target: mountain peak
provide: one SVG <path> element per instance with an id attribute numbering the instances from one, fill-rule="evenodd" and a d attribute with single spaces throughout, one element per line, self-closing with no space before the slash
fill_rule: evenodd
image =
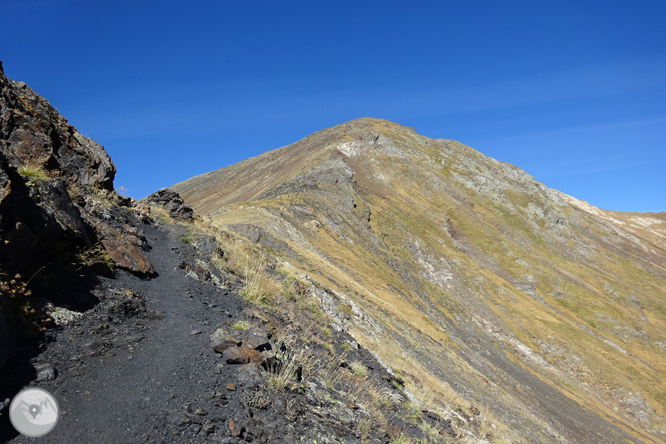
<path id="1" fill-rule="evenodd" d="M 623 442 L 619 431 L 610 432 L 613 422 L 638 437 L 646 427 L 654 431 L 666 424 L 658 412 L 666 380 L 658 376 L 666 364 L 666 355 L 653 351 L 666 341 L 666 308 L 661 297 L 666 280 L 666 250 L 661 219 L 645 215 L 626 217 L 596 210 L 545 186 L 517 167 L 494 160 L 456 141 L 422 137 L 412 129 L 381 119 L 361 118 L 319 131 L 295 143 L 172 186 L 197 213 L 207 216 L 218 226 L 247 238 L 324 285 L 338 301 L 351 300 L 360 308 L 353 334 L 389 365 L 409 373 L 416 371 L 429 382 L 428 390 L 445 394 L 454 387 L 461 388 L 468 400 L 495 400 L 494 413 L 507 421 L 520 421 L 522 439 L 528 442 Z M 640 393 L 642 422 L 627 406 L 632 393 Z M 563 433 L 558 439 L 543 433 L 544 422 Z M 602 386 L 590 379 L 589 374 L 600 375 Z M 662 307 L 647 314 L 642 307 Z M 602 438 L 595 434 L 601 429 L 610 431 Z M 658 387 L 649 381 L 664 380 Z"/>

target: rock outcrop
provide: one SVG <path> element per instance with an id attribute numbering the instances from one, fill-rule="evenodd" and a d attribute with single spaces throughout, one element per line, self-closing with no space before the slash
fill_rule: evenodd
<path id="1" fill-rule="evenodd" d="M 47 264 L 74 265 L 83 256 L 89 259 L 89 264 L 103 262 L 108 258 L 117 266 L 147 277 L 153 276 L 156 272 L 143 253 L 148 246 L 140 229 L 136 228 L 130 199 L 119 196 L 113 191 L 113 181 L 116 170 L 109 156 L 101 145 L 82 135 L 44 99 L 22 82 L 9 81 L 0 63 L 0 280 L 22 279 L 27 280 L 34 276 L 39 276 L 31 285 L 39 285 L 40 272 Z M 5 291 L 0 298 L 0 366 L 17 350 L 16 337 L 22 334 L 14 321 L 7 317 L 9 298 Z M 67 279 L 67 273 L 63 272 L 51 280 Z M 90 258 L 94 250 L 96 258 Z"/>
<path id="2" fill-rule="evenodd" d="M 174 191 L 166 188 L 163 188 L 141 200 L 147 203 L 159 206 L 168 211 L 170 217 L 179 221 L 191 221 L 194 217 L 194 213 L 192 207 L 184 202 L 180 195 Z"/>

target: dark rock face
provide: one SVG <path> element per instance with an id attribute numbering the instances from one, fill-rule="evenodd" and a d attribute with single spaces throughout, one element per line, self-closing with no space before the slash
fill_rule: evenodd
<path id="1" fill-rule="evenodd" d="M 9 80 L 5 75 L 0 62 L 0 281 L 5 281 L 20 273 L 27 280 L 47 264 L 60 264 L 61 268 L 74 263 L 78 253 L 100 246 L 115 265 L 146 277 L 155 276 L 155 270 L 143 253 L 147 246 L 145 239 L 135 226 L 136 220 L 128 206 L 132 201 L 117 195 L 113 190 L 113 181 L 116 170 L 109 156 L 99 144 L 83 136 L 44 99 L 23 83 Z M 0 367 L 18 348 L 19 328 L 7 319 L 5 299 L 10 297 L 3 293 L 0 298 Z"/>
<path id="2" fill-rule="evenodd" d="M 58 170 L 63 180 L 76 183 L 82 186 L 96 186 L 109 191 L 113 191 L 113 181 L 116 170 L 109 156 L 99 144 L 83 136 L 62 117 L 50 104 L 22 82 L 9 82 L 0 66 L 0 96 L 1 100 L 0 117 L 0 149 L 11 166 L 18 167 L 27 163 L 36 163 L 44 165 L 50 171 Z"/>
<path id="3" fill-rule="evenodd" d="M 112 191 L 115 168 L 108 155 L 101 146 L 79 134 L 50 104 L 21 82 L 11 82 L 0 70 L 0 188 L 0 231 L 3 241 L 0 245 L 0 266 L 20 269 L 26 261 L 33 261 L 38 250 L 50 253 L 61 251 L 67 243 L 91 246 L 91 238 L 83 221 L 80 206 L 72 201 L 73 189 L 83 191 L 88 187 L 106 191 Z"/>
<path id="4" fill-rule="evenodd" d="M 191 221 L 194 217 L 194 213 L 192 207 L 184 202 L 178 193 L 167 188 L 163 188 L 145 198 L 145 202 L 160 206 L 167 210 L 173 219 L 185 221 Z"/>

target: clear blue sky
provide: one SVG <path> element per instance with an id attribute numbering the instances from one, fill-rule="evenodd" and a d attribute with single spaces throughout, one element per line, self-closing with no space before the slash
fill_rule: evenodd
<path id="1" fill-rule="evenodd" d="M 496 159 L 518 166 L 549 186 L 606 209 L 628 211 L 666 211 L 666 1 L 617 0 L 613 1 L 328 1 L 180 1 L 0 0 L 0 56 L 8 78 L 24 81 L 53 104 L 78 130 L 105 146 L 118 168 L 116 187 L 124 186 L 136 199 L 165 186 L 293 142 L 317 130 L 360 117 L 379 117 L 410 126 L 426 137 L 456 139 Z"/>

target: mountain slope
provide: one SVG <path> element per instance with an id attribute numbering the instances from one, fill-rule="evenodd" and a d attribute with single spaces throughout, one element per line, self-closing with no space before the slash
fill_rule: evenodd
<path id="1" fill-rule="evenodd" d="M 605 212 L 544 186 L 516 167 L 493 160 L 455 141 L 424 138 L 409 128 L 378 119 L 359 119 L 313 134 L 291 145 L 172 186 L 195 211 L 259 244 L 330 289 L 337 299 L 326 308 L 333 317 L 344 312 L 342 301 L 353 300 L 363 311 L 349 315 L 357 322 L 351 330 L 359 341 L 406 377 L 410 389 L 425 402 L 445 409 L 460 402 L 472 403 L 496 417 L 510 439 L 527 442 L 662 442 L 666 436 L 666 252 L 663 213 L 641 215 Z"/>
<path id="2" fill-rule="evenodd" d="M 403 384 L 341 328 L 333 332 L 321 326 L 325 316 L 313 306 L 312 295 L 326 295 L 315 283 L 283 273 L 280 307 L 249 307 L 248 287 L 266 275 L 266 262 L 277 268 L 274 258 L 199 219 L 174 191 L 160 190 L 139 203 L 113 192 L 114 164 L 101 146 L 79 134 L 49 103 L 24 84 L 6 79 L 0 62 L 0 442 L 25 443 L 33 439 L 19 433 L 15 416 L 28 413 L 11 401 L 23 388 L 36 386 L 49 391 L 58 402 L 60 416 L 56 427 L 40 440 L 52 443 L 185 443 L 326 443 L 331 444 L 417 440 L 424 442 L 459 442 L 462 435 L 480 430 L 479 412 L 461 411 L 462 425 L 429 411 L 422 412 L 406 400 Z"/>

